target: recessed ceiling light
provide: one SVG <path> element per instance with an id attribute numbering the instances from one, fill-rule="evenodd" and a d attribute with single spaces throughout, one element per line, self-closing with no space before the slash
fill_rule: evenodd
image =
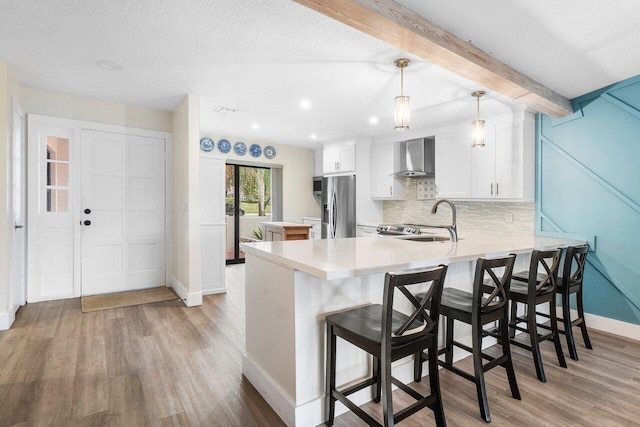
<path id="1" fill-rule="evenodd" d="M 258 129 L 260 128 L 259 124 L 255 123 L 254 123 L 250 126 L 254 129 Z"/>
<path id="2" fill-rule="evenodd" d="M 105 69 L 115 71 L 119 71 L 123 69 L 123 66 L 120 64 L 112 61 L 106 60 L 100 60 L 96 62 L 97 65 Z"/>
<path id="3" fill-rule="evenodd" d="M 300 107 L 303 109 L 308 109 L 312 106 L 311 105 L 310 101 L 306 100 L 302 100 L 300 103 Z"/>
<path id="4" fill-rule="evenodd" d="M 313 139 L 317 139 L 317 134 L 310 134 L 310 138 Z"/>
<path id="5" fill-rule="evenodd" d="M 225 107 L 221 106 L 217 106 L 214 111 L 220 114 L 227 115 L 231 115 L 237 112 L 238 112 L 238 110 Z"/>
<path id="6" fill-rule="evenodd" d="M 377 124 L 379 120 L 378 118 L 374 116 L 369 119 L 369 122 L 372 124 Z"/>

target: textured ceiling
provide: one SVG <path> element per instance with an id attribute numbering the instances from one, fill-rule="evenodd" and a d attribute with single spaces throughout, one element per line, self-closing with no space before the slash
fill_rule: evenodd
<path id="1" fill-rule="evenodd" d="M 137 1 L 112 0 L 72 1 L 3 0 L 0 18 L 0 59 L 6 60 L 24 85 L 40 89 L 172 110 L 187 92 L 202 96 L 201 130 L 231 137 L 312 146 L 320 141 L 353 134 L 377 136 L 392 132 L 393 97 L 399 94 L 399 75 L 392 62 L 405 53 L 288 0 L 253 0 L 176 2 L 159 0 Z M 616 0 L 614 8 L 598 1 L 566 1 L 510 2 L 461 0 L 437 1 L 406 0 L 399 2 L 559 92 L 570 98 L 637 73 L 638 30 L 640 24 L 634 0 Z M 475 108 L 469 93 L 480 86 L 411 56 L 413 62 L 405 72 L 405 93 L 412 98 L 412 130 L 473 119 Z M 496 94 L 489 94 L 482 104 L 483 115 L 503 114 L 518 106 Z M 122 72 L 107 71 L 94 64 L 102 58 L 124 64 Z M 222 116 L 213 111 L 218 105 L 240 110 L 232 116 Z M 303 111 L 299 105 L 301 99 L 310 100 L 311 108 Z M 377 126 L 369 123 L 371 115 L 380 118 Z M 317 140 L 310 140 L 310 134 L 317 134 Z M 251 129 L 253 122 L 261 128 Z"/>

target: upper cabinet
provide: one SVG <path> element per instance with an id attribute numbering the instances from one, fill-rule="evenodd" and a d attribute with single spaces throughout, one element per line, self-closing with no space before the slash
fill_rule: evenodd
<path id="1" fill-rule="evenodd" d="M 391 143 L 386 144 L 376 145 L 371 147 L 371 182 L 370 193 L 372 198 L 377 199 L 399 199 L 404 198 L 404 179 L 393 176 L 394 168 L 394 159 L 397 154 L 397 144 Z"/>
<path id="2" fill-rule="evenodd" d="M 458 199 L 471 197 L 471 152 L 470 131 L 465 130 L 436 135 L 435 152 L 435 181 L 438 198 L 449 198 Z"/>
<path id="3" fill-rule="evenodd" d="M 355 171 L 356 167 L 356 146 L 355 141 L 345 141 L 345 142 L 326 144 L 323 148 L 322 162 L 323 168 L 323 173 L 326 174 Z"/>
<path id="4" fill-rule="evenodd" d="M 490 122 L 485 126 L 485 148 L 471 148 L 471 130 L 436 135 L 436 185 L 438 198 L 477 199 L 516 199 L 533 200 L 534 176 L 533 168 L 534 156 L 534 119 L 532 114 L 523 112 L 514 114 L 514 120 Z"/>

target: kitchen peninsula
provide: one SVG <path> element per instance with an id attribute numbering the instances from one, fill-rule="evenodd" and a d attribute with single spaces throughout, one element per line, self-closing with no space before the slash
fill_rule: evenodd
<path id="1" fill-rule="evenodd" d="M 516 270 L 528 269 L 529 255 L 532 250 L 564 247 L 585 242 L 573 240 L 528 236 L 484 236 L 463 236 L 459 241 L 423 242 L 378 237 L 282 242 L 263 242 L 242 244 L 246 257 L 246 351 L 243 361 L 243 373 L 284 421 L 289 426 L 315 426 L 323 423 L 325 316 L 336 311 L 382 301 L 384 272 L 433 267 L 443 263 L 449 265 L 445 286 L 470 290 L 476 258 L 501 256 L 517 253 Z M 337 384 L 344 384 L 367 376 L 371 368 L 365 354 L 353 346 L 346 345 L 338 340 Z M 412 380 L 412 360 L 408 358 L 394 363 L 394 376 L 407 383 Z M 366 388 L 351 396 L 358 405 L 371 400 L 370 389 Z M 464 339 L 470 332 L 461 327 L 457 329 L 457 339 Z M 337 415 L 345 410 L 338 404 Z"/>

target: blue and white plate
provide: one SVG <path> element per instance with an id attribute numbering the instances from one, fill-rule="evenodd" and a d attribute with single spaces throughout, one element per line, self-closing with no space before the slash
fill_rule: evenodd
<path id="1" fill-rule="evenodd" d="M 252 144 L 249 149 L 249 151 L 252 157 L 260 157 L 260 156 L 262 153 L 262 149 L 260 145 L 256 144 Z"/>
<path id="2" fill-rule="evenodd" d="M 243 142 L 236 142 L 233 147 L 235 154 L 239 156 L 243 156 L 246 154 L 247 150 L 246 144 Z"/>
<path id="3" fill-rule="evenodd" d="M 214 141 L 210 138 L 206 137 L 204 137 L 200 139 L 200 146 L 202 151 L 206 152 L 210 152 L 214 149 L 215 145 Z"/>
<path id="4" fill-rule="evenodd" d="M 218 148 L 220 152 L 226 154 L 227 152 L 228 154 L 231 149 L 231 144 L 228 140 L 224 139 L 220 139 L 218 143 Z"/>
<path id="5" fill-rule="evenodd" d="M 269 145 L 264 148 L 264 156 L 268 159 L 273 159 L 276 155 L 276 151 L 274 147 Z"/>

